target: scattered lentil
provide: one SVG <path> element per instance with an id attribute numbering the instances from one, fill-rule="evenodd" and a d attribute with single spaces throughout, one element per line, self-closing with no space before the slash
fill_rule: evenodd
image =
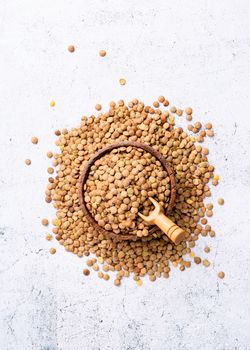
<path id="1" fill-rule="evenodd" d="M 196 264 L 200 264 L 201 262 L 201 258 L 199 257 L 194 257 L 194 261 Z"/>
<path id="2" fill-rule="evenodd" d="M 206 130 L 206 135 L 210 137 L 213 137 L 214 136 L 214 132 L 211 128 L 211 130 Z"/>
<path id="3" fill-rule="evenodd" d="M 209 122 L 205 124 L 205 128 L 208 129 L 212 129 L 212 124 Z"/>
<path id="4" fill-rule="evenodd" d="M 47 156 L 48 158 L 52 158 L 53 157 L 53 153 L 49 151 L 48 153 L 47 151 Z"/>
<path id="5" fill-rule="evenodd" d="M 224 199 L 222 198 L 218 198 L 217 203 L 220 205 L 224 205 Z"/>
<path id="6" fill-rule="evenodd" d="M 101 278 L 105 277 L 104 276 L 103 272 L 101 271 L 98 272 L 98 277 Z"/>
<path id="7" fill-rule="evenodd" d="M 71 53 L 73 53 L 75 51 L 75 47 L 73 45 L 69 45 L 68 47 L 68 51 Z"/>
<path id="8" fill-rule="evenodd" d="M 193 112 L 191 107 L 189 107 L 185 109 L 185 113 L 188 115 L 191 115 L 192 113 Z"/>
<path id="9" fill-rule="evenodd" d="M 143 283 L 141 279 L 138 279 L 136 282 L 137 286 L 140 286 L 138 287 L 142 286 Z"/>
<path id="10" fill-rule="evenodd" d="M 125 85 L 126 84 L 126 80 L 123 78 L 119 79 L 120 86 L 121 85 Z"/>
<path id="11" fill-rule="evenodd" d="M 30 159 L 26 159 L 25 162 L 25 164 L 29 166 L 30 164 L 31 166 L 31 160 Z"/>
<path id="12" fill-rule="evenodd" d="M 50 248 L 49 250 L 50 254 L 54 255 L 56 253 L 56 249 L 54 248 Z"/>
<path id="13" fill-rule="evenodd" d="M 105 57 L 106 55 L 106 51 L 105 50 L 101 50 L 100 49 L 99 54 L 101 57 Z"/>
<path id="14" fill-rule="evenodd" d="M 95 109 L 98 111 L 100 111 L 102 108 L 101 104 L 96 104 Z"/>
<path id="15" fill-rule="evenodd" d="M 83 273 L 86 277 L 87 276 L 90 274 L 90 270 L 88 269 L 83 269 Z"/>
<path id="16" fill-rule="evenodd" d="M 165 97 L 164 96 L 160 96 L 159 95 L 158 100 L 160 103 L 164 103 L 165 99 Z"/>
<path id="17" fill-rule="evenodd" d="M 103 279 L 107 281 L 108 279 L 109 281 L 110 277 L 108 274 L 104 274 Z"/>
<path id="18" fill-rule="evenodd" d="M 205 267 L 209 267 L 210 266 L 210 262 L 206 259 L 204 259 L 203 262 L 202 262 Z"/>
<path id="19" fill-rule="evenodd" d="M 225 273 L 222 271 L 221 270 L 218 274 L 218 276 L 221 280 L 222 279 L 225 277 Z"/>
<path id="20" fill-rule="evenodd" d="M 54 169 L 51 167 L 50 166 L 47 170 L 47 171 L 49 174 L 53 174 L 54 173 Z"/>
<path id="21" fill-rule="evenodd" d="M 116 286 L 120 286 L 121 282 L 120 279 L 116 278 L 114 281 L 114 285 Z"/>
<path id="22" fill-rule="evenodd" d="M 31 138 L 31 142 L 34 144 L 37 144 L 38 142 L 38 138 L 34 136 Z"/>
<path id="23" fill-rule="evenodd" d="M 44 218 L 43 218 L 41 222 L 43 226 L 47 226 L 49 223 L 48 219 Z"/>

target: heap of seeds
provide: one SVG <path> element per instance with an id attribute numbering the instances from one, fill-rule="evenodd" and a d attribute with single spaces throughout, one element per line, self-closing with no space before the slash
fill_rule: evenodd
<path id="1" fill-rule="evenodd" d="M 147 106 L 135 99 L 126 105 L 124 101 L 112 102 L 108 111 L 97 116 L 82 117 L 80 127 L 54 132 L 58 137 L 56 144 L 60 149 L 59 153 L 53 155 L 53 166 L 57 167 L 56 176 L 50 177 L 46 192 L 46 202 L 51 202 L 56 210 L 56 216 L 52 222 L 54 226 L 53 231 L 58 241 L 68 251 L 76 254 L 80 257 L 92 254 L 97 257 L 88 260 L 87 264 L 97 271 L 99 270 L 98 263 L 103 265 L 103 272 L 113 271 L 117 272 L 114 284 L 118 286 L 122 278 L 133 272 L 136 283 L 141 286 L 140 277 L 147 275 L 152 282 L 158 277 L 169 277 L 170 261 L 182 271 L 190 267 L 191 262 L 184 260 L 183 255 L 190 253 L 200 235 L 214 237 L 215 233 L 207 223 L 207 217 L 213 214 L 211 205 L 206 207 L 203 200 L 211 195 L 208 183 L 213 176 L 214 167 L 208 163 L 208 149 L 201 146 L 197 141 L 203 142 L 205 137 L 213 135 L 212 124 L 206 124 L 206 129 L 202 130 L 202 124 L 197 122 L 190 129 L 194 134 L 190 134 L 181 128 L 175 126 L 175 115 L 182 116 L 182 110 L 173 107 L 166 109 L 170 103 L 161 95 L 158 100 L 153 103 L 153 107 Z M 132 222 L 130 232 L 142 237 L 134 241 L 118 241 L 112 240 L 95 231 L 84 216 L 78 199 L 79 177 L 87 162 L 97 151 L 108 145 L 127 140 L 141 142 L 151 146 L 163 154 L 174 170 L 177 189 L 177 196 L 174 210 L 171 219 L 186 231 L 186 240 L 176 246 L 159 230 L 152 235 L 147 235 L 146 228 L 136 215 L 138 209 L 147 213 L 150 209 L 147 197 L 152 194 L 160 201 L 167 204 L 168 180 L 163 171 L 157 172 L 158 163 L 139 150 L 129 152 L 112 153 L 103 158 L 93 166 L 87 185 L 85 199 L 88 199 L 90 209 L 100 224 L 121 232 L 130 230 L 125 220 Z M 127 177 L 132 181 L 126 186 L 120 182 L 121 176 L 131 170 L 132 177 Z M 136 184 L 136 179 L 144 178 L 147 185 L 144 190 L 137 187 L 143 186 L 144 180 L 140 184 Z M 186 109 L 187 119 L 191 120 L 192 108 Z M 193 255 L 194 262 L 199 264 L 202 259 Z M 111 165 L 112 157 L 116 157 L 115 166 Z M 99 183 L 104 186 L 100 190 Z M 100 278 L 107 275 L 99 274 Z M 143 164 L 137 161 L 143 159 Z M 210 264 L 206 261 L 205 266 Z M 104 219 L 105 215 L 109 220 Z"/>
<path id="2" fill-rule="evenodd" d="M 145 215 L 149 215 L 150 211 L 155 208 L 148 197 L 155 197 L 162 207 L 167 209 L 170 192 L 170 179 L 158 160 L 149 153 L 142 150 L 131 147 L 114 149 L 114 150 L 97 161 L 91 168 L 89 176 L 86 183 L 85 196 L 85 200 L 88 208 L 100 226 L 117 234 L 121 233 L 134 234 L 140 237 L 147 236 L 149 232 L 148 227 L 138 215 L 138 211 Z"/>

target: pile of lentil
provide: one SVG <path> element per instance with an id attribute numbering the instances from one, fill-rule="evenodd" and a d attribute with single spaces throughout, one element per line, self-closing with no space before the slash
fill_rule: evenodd
<path id="1" fill-rule="evenodd" d="M 52 165 L 57 168 L 55 177 L 50 177 L 45 193 L 45 202 L 51 202 L 56 210 L 56 217 L 51 221 L 54 226 L 52 230 L 57 240 L 66 250 L 80 256 L 90 256 L 87 261 L 87 266 L 98 272 L 98 277 L 109 280 L 109 271 L 116 271 L 116 276 L 114 282 L 116 286 L 120 285 L 122 277 L 128 277 L 131 273 L 139 287 L 142 283 L 141 277 L 147 275 L 151 281 L 161 276 L 168 279 L 171 265 L 177 267 L 182 271 L 191 266 L 191 262 L 184 259 L 186 254 L 198 265 L 203 261 L 191 251 L 200 235 L 214 237 L 215 233 L 207 222 L 207 218 L 213 215 L 213 204 L 204 204 L 205 198 L 212 196 L 208 183 L 211 178 L 214 186 L 218 184 L 219 178 L 213 175 L 214 167 L 209 164 L 207 156 L 209 152 L 202 144 L 206 136 L 210 137 L 214 135 L 211 123 L 206 124 L 204 129 L 200 122 L 188 125 L 188 132 L 175 125 L 175 119 L 182 116 L 183 111 L 174 107 L 169 107 L 169 102 L 161 95 L 150 107 L 135 99 L 126 105 L 123 100 L 116 102 L 110 102 L 109 110 L 104 113 L 99 112 L 98 116 L 82 117 L 80 126 L 69 130 L 55 131 L 58 138 L 56 144 L 61 151 L 55 155 L 48 151 L 48 158 L 53 158 Z M 149 195 L 154 195 L 166 208 L 169 188 L 167 175 L 162 171 L 156 172 L 160 165 L 140 150 L 122 150 L 119 154 L 114 151 L 101 159 L 93 165 L 87 184 L 85 198 L 88 202 L 89 208 L 99 223 L 104 227 L 122 232 L 127 230 L 140 236 L 136 241 L 120 241 L 112 240 L 95 231 L 84 216 L 80 206 L 78 195 L 79 185 L 79 177 L 87 162 L 97 151 L 110 144 L 128 140 L 140 142 L 151 146 L 163 154 L 174 170 L 177 190 L 177 198 L 171 219 L 186 231 L 186 240 L 176 246 L 159 230 L 152 235 L 148 235 L 148 230 L 136 215 L 138 208 L 146 215 L 150 210 L 151 203 L 146 200 Z M 131 172 L 131 183 L 121 186 L 120 176 L 126 175 Z M 192 109 L 188 107 L 185 111 L 187 122 L 192 121 Z M 83 268 L 83 274 L 87 276 L 90 272 L 88 268 Z M 211 264 L 205 258 L 203 265 L 207 267 Z M 111 191 L 114 191 L 116 200 L 112 201 Z M 148 185 L 139 192 L 138 186 Z M 130 225 L 124 225 L 124 219 L 129 221 Z M 98 183 L 102 183 L 103 187 L 100 192 Z M 145 179 L 138 184 L 141 175 Z M 102 109 L 98 104 L 98 112 Z M 51 167 L 47 171 L 52 174 Z M 129 194 L 129 188 L 134 191 Z M 104 220 L 104 216 L 110 220 Z M 142 163 L 137 161 L 143 159 Z"/>
<path id="2" fill-rule="evenodd" d="M 148 197 L 154 197 L 160 204 L 163 208 L 167 208 L 170 194 L 170 180 L 167 173 L 157 159 L 149 153 L 137 148 L 129 147 L 122 147 L 114 150 L 97 161 L 92 165 L 85 188 L 85 200 L 88 208 L 100 226 L 117 234 L 134 234 L 139 237 L 148 236 L 149 232 L 149 227 L 138 215 L 138 211 L 147 216 L 155 208 Z"/>

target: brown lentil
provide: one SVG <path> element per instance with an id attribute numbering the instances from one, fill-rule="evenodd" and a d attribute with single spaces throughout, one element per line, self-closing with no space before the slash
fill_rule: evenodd
<path id="1" fill-rule="evenodd" d="M 49 250 L 50 254 L 54 255 L 56 253 L 56 249 L 54 248 L 50 248 Z"/>
<path id="2" fill-rule="evenodd" d="M 54 173 L 54 169 L 51 167 L 50 166 L 47 170 L 47 171 L 49 174 L 53 174 Z"/>
<path id="3" fill-rule="evenodd" d="M 212 124 L 209 122 L 205 124 L 205 128 L 208 129 L 212 129 Z"/>
<path id="4" fill-rule="evenodd" d="M 222 279 L 225 277 L 225 273 L 222 271 L 221 270 L 218 274 L 218 276 L 221 280 Z"/>
<path id="5" fill-rule="evenodd" d="M 119 79 L 120 86 L 121 85 L 125 85 L 126 84 L 126 80 L 123 78 Z"/>
<path id="6" fill-rule="evenodd" d="M 50 178 L 45 194 L 46 201 L 51 201 L 57 212 L 52 222 L 54 226 L 53 231 L 59 243 L 68 251 L 80 256 L 96 255 L 97 259 L 87 259 L 87 265 L 100 272 L 98 264 L 105 263 L 102 267 L 103 272 L 114 271 L 118 274 L 113 284 L 119 286 L 122 278 L 133 274 L 139 283 L 141 276 L 148 275 L 151 282 L 162 276 L 168 279 L 170 270 L 170 263 L 183 270 L 192 264 L 183 260 L 183 256 L 190 253 L 199 237 L 207 232 L 212 237 L 216 234 L 207 223 L 207 219 L 203 217 L 212 208 L 205 210 L 204 199 L 211 194 L 208 183 L 213 177 L 214 168 L 208 163 L 207 152 L 196 143 L 199 137 L 204 138 L 204 132 L 200 131 L 198 137 L 191 136 L 181 128 L 176 126 L 173 113 L 180 114 L 181 110 L 175 107 L 165 111 L 159 110 L 159 101 L 166 108 L 170 103 L 161 95 L 154 107 L 146 106 L 135 98 L 127 105 L 121 100 L 117 102 L 111 101 L 108 111 L 97 116 L 82 117 L 80 127 L 54 132 L 58 137 L 56 144 L 61 151 L 54 156 L 52 164 L 57 167 L 56 176 Z M 78 194 L 78 182 L 79 176 L 90 156 L 108 144 L 126 140 L 142 142 L 152 146 L 161 152 L 173 168 L 175 175 L 177 196 L 174 210 L 170 218 L 186 231 L 186 241 L 176 246 L 157 229 L 153 235 L 148 236 L 148 227 L 138 220 L 138 210 L 148 215 L 152 208 L 147 201 L 148 196 L 153 195 L 166 206 L 170 191 L 169 180 L 159 164 L 146 152 L 131 148 L 109 153 L 96 162 L 90 173 L 85 193 L 85 200 L 93 211 L 96 220 L 106 228 L 113 230 L 117 233 L 131 230 L 141 238 L 136 241 L 114 241 L 104 237 L 93 229 L 84 216 L 79 203 Z M 197 122 L 189 127 L 190 131 L 199 132 L 201 124 Z M 192 108 L 187 108 L 186 118 L 192 117 Z M 199 264 L 202 260 L 198 257 L 194 257 L 194 263 Z M 107 216 L 102 215 L 100 208 L 106 210 Z M 109 279 L 109 275 L 103 274 L 103 279 Z M 212 130 L 207 128 L 206 133 Z M 201 224 L 207 225 L 204 229 Z"/>
<path id="7" fill-rule="evenodd" d="M 205 252 L 208 253 L 210 252 L 210 249 L 207 245 L 204 249 Z"/>
<path id="8" fill-rule="evenodd" d="M 101 57 L 105 57 L 106 55 L 106 51 L 105 50 L 101 50 L 100 49 L 99 54 Z"/>
<path id="9" fill-rule="evenodd" d="M 73 45 L 69 45 L 68 47 L 68 51 L 71 53 L 73 53 L 75 51 L 75 47 Z"/>
<path id="10" fill-rule="evenodd" d="M 116 278 L 114 281 L 114 285 L 116 286 L 120 286 L 121 282 L 120 279 Z"/>
<path id="11" fill-rule="evenodd" d="M 52 158 L 53 157 L 53 153 L 49 151 L 48 153 L 47 151 L 47 156 L 48 158 Z"/>
<path id="12" fill-rule="evenodd" d="M 210 262 L 206 259 L 204 259 L 203 262 L 202 262 L 205 267 L 209 267 L 210 266 Z"/>
<path id="13" fill-rule="evenodd" d="M 26 159 L 25 162 L 25 164 L 29 166 L 30 164 L 31 166 L 31 160 L 30 159 Z"/>
<path id="14" fill-rule="evenodd" d="M 34 136 L 31 138 L 31 142 L 34 144 L 37 144 L 38 142 L 38 138 Z"/>
<path id="15" fill-rule="evenodd" d="M 102 108 L 101 104 L 96 104 L 95 107 L 96 110 L 99 111 L 102 109 Z"/>
<path id="16" fill-rule="evenodd" d="M 222 198 L 218 198 L 217 203 L 220 205 L 224 205 L 224 199 Z"/>
<path id="17" fill-rule="evenodd" d="M 48 219 L 44 218 L 43 218 L 41 222 L 43 226 L 47 226 L 49 223 Z"/>
<path id="18" fill-rule="evenodd" d="M 199 257 L 194 257 L 194 261 L 196 264 L 200 264 L 201 262 L 201 258 Z"/>
<path id="19" fill-rule="evenodd" d="M 188 115 L 191 115 L 192 113 L 193 112 L 191 107 L 189 107 L 185 109 L 185 113 Z"/>

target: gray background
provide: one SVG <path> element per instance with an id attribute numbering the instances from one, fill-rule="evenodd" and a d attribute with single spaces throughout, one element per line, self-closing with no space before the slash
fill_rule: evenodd
<path id="1" fill-rule="evenodd" d="M 249 223 L 250 213 L 249 107 L 250 93 L 250 3 L 243 0 L 198 0 L 188 1 L 180 0 L 128 1 L 114 0 L 13 1 L 0 0 L 0 237 L 0 349 L 83 350 L 108 350 L 225 349 L 250 349 Z M 194 120 L 210 121 L 215 125 L 216 137 L 207 141 L 210 152 L 209 157 L 221 179 L 218 188 L 213 189 L 213 200 L 222 195 L 225 199 L 225 207 L 215 206 L 215 214 L 211 221 L 217 233 L 216 239 L 199 239 L 195 252 L 205 258 L 202 250 L 207 243 L 211 248 L 209 259 L 212 263 L 210 267 L 194 266 L 183 273 L 173 269 L 169 280 L 162 279 L 152 283 L 145 281 L 139 289 L 132 279 L 125 280 L 119 289 L 99 279 L 93 272 L 89 278 L 82 277 L 83 260 L 67 253 L 53 241 L 58 250 L 54 257 L 47 252 L 52 244 L 43 239 L 49 230 L 40 226 L 41 217 L 53 218 L 53 209 L 44 202 L 43 194 L 46 184 L 48 160 L 45 155 L 47 150 L 55 150 L 53 129 L 79 125 L 81 115 L 94 113 L 94 104 L 101 102 L 105 109 L 111 99 L 130 99 L 136 97 L 150 104 L 161 93 L 175 105 L 182 108 L 191 105 L 194 110 Z M 39 136 L 39 143 L 36 147 L 29 142 L 32 135 Z M 220 269 L 226 272 L 225 280 L 218 280 L 217 273 Z M 69 43 L 77 46 L 74 55 L 67 52 Z M 107 50 L 107 56 L 103 59 L 98 56 L 99 49 Z M 25 158 L 32 158 L 32 167 L 24 166 Z M 128 83 L 121 87 L 118 82 L 124 76 Z M 53 110 L 48 104 L 52 98 L 57 102 Z"/>

